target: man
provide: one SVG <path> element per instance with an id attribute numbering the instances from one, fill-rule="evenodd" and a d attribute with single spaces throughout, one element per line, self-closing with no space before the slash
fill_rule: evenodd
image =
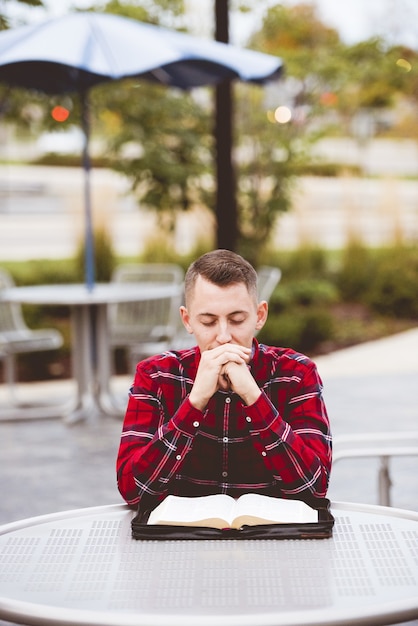
<path id="1" fill-rule="evenodd" d="M 331 438 L 328 419 L 322 396 L 322 384 L 313 361 L 290 349 L 259 344 L 253 335 L 264 326 L 268 312 L 267 302 L 257 300 L 257 275 L 253 267 L 239 255 L 226 250 L 215 250 L 200 257 L 188 269 L 185 280 L 185 304 L 179 312 L 188 332 L 193 333 L 197 347 L 151 357 L 138 364 L 127 407 L 117 461 L 118 485 L 121 494 L 130 505 L 140 505 L 142 510 L 153 508 L 168 494 L 194 496 L 224 493 L 235 496 L 250 492 L 309 501 L 326 495 L 331 465 Z"/>

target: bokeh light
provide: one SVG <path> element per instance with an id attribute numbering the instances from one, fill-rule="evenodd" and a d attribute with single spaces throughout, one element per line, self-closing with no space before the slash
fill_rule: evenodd
<path id="1" fill-rule="evenodd" d="M 65 122 L 68 118 L 70 114 L 70 112 L 67 108 L 58 105 L 53 107 L 51 114 L 52 118 L 57 122 Z"/>
<path id="2" fill-rule="evenodd" d="M 407 72 L 411 71 L 412 67 L 412 65 L 407 60 L 403 58 L 399 58 L 396 62 L 396 65 L 401 68 L 405 70 Z"/>
<path id="3" fill-rule="evenodd" d="M 292 118 L 292 113 L 289 107 L 285 106 L 280 106 L 278 107 L 277 107 L 274 113 L 274 117 L 277 123 L 284 124 L 288 123 Z"/>

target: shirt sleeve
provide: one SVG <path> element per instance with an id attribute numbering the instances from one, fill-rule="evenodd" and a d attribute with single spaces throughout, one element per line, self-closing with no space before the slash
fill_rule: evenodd
<path id="1" fill-rule="evenodd" d="M 325 497 L 328 487 L 332 458 L 332 442 L 328 417 L 322 395 L 322 383 L 314 364 L 311 360 L 309 365 L 304 367 L 303 375 L 293 377 L 295 381 L 288 388 L 285 400 L 274 397 L 274 391 L 270 392 L 271 398 L 264 391 L 253 405 L 245 407 L 247 420 L 254 445 L 261 453 L 268 468 L 273 474 L 283 493 L 290 497 L 305 499 L 312 497 Z"/>
<path id="2" fill-rule="evenodd" d="M 194 438 L 199 429 L 204 414 L 192 406 L 186 393 L 177 408 L 173 408 L 174 388 L 179 384 L 169 372 L 163 374 L 168 382 L 163 388 L 157 380 L 161 377 L 153 375 L 153 371 L 139 363 L 133 385 L 130 390 L 128 403 L 123 426 L 117 461 L 117 478 L 119 491 L 128 504 L 133 505 L 161 500 L 168 488 L 169 481 L 178 470 L 192 446 Z"/>

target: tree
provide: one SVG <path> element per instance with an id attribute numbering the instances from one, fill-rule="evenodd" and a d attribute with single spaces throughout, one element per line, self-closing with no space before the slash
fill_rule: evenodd
<path id="1" fill-rule="evenodd" d="M 259 88 L 242 84 L 237 91 L 236 117 L 238 142 L 236 159 L 238 175 L 237 197 L 239 218 L 238 225 L 238 251 L 256 266 L 261 263 L 263 251 L 267 249 L 278 215 L 291 208 L 291 194 L 305 149 L 303 142 L 299 141 L 300 131 L 299 126 L 292 124 L 278 124 L 267 112 L 263 106 L 264 94 Z"/>
<path id="2" fill-rule="evenodd" d="M 341 63 L 341 52 L 344 47 L 336 30 L 324 25 L 317 16 L 316 9 L 312 4 L 300 4 L 289 7 L 278 5 L 269 8 L 265 16 L 261 29 L 252 39 L 252 45 L 267 52 L 281 56 L 285 60 L 286 76 L 292 78 L 297 87 L 293 92 L 292 108 L 305 106 L 305 113 L 309 112 L 310 116 L 317 115 L 321 104 L 321 94 L 335 92 L 344 80 L 344 68 Z"/>
<path id="3" fill-rule="evenodd" d="M 186 210 L 198 204 L 211 202 L 211 186 L 207 189 L 202 185 L 201 178 L 210 169 L 211 155 L 211 138 L 207 115 L 191 96 L 174 90 L 168 90 L 161 86 L 146 85 L 132 82 L 122 86 L 108 86 L 94 93 L 94 102 L 105 102 L 105 107 L 102 111 L 102 120 L 107 118 L 107 137 L 114 168 L 126 175 L 131 182 L 132 189 L 141 205 L 157 211 L 160 221 L 169 231 L 173 231 L 177 212 Z"/>
<path id="4" fill-rule="evenodd" d="M 98 86 L 90 92 L 90 102 L 92 134 L 108 140 L 106 155 L 113 163 L 113 168 L 124 173 L 131 183 L 133 192 L 141 205 L 156 211 L 162 224 L 173 231 L 177 211 L 183 211 L 197 203 L 213 206 L 212 147 L 212 136 L 207 108 L 200 105 L 194 97 L 180 90 L 168 89 L 141 81 L 126 80 Z M 44 130 L 65 130 L 72 126 L 80 127 L 80 103 L 77 95 L 49 96 L 31 91 L 1 86 L 0 107 L 5 121 L 17 123 L 19 128 L 26 127 L 38 133 Z M 90 6 L 91 11 L 107 12 L 150 23 L 185 29 L 184 0 L 142 0 L 141 5 L 115 0 Z M 70 112 L 68 119 L 59 124 L 51 118 L 51 110 L 55 104 L 63 104 Z M 202 184 L 203 175 L 210 170 L 210 182 Z"/>
<path id="5" fill-rule="evenodd" d="M 330 45 L 340 45 L 337 32 L 322 25 L 316 17 L 313 7 L 304 4 L 289 8 L 279 5 L 268 9 L 260 31 L 254 35 L 250 42 L 250 46 L 284 59 L 287 80 L 276 92 L 277 101 L 269 110 L 265 103 L 266 90 L 246 85 L 238 86 L 236 99 L 237 143 L 238 215 L 238 250 L 256 265 L 261 262 L 263 251 L 267 247 L 276 222 L 279 215 L 291 208 L 292 191 L 302 167 L 309 161 L 309 147 L 318 137 L 317 129 L 309 126 L 309 119 L 313 117 L 316 111 L 315 93 L 329 82 L 330 68 L 323 78 L 320 73 L 322 66 L 319 59 L 324 56 Z M 274 109 L 280 104 L 288 106 L 293 116 L 285 123 L 276 117 Z M 318 59 L 316 68 L 319 75 L 308 72 L 314 58 Z M 293 92 L 288 90 L 291 83 Z"/>
<path id="6" fill-rule="evenodd" d="M 236 216 L 232 211 L 230 223 L 225 218 L 225 209 L 234 208 L 232 201 L 221 199 L 217 212 L 219 228 L 229 239 L 218 239 L 217 245 L 238 250 L 256 265 L 261 261 L 278 216 L 291 207 L 292 191 L 298 177 L 310 160 L 310 146 L 333 126 L 333 132 L 349 132 L 351 121 L 356 112 L 365 108 L 375 110 L 393 106 L 397 93 L 416 99 L 418 91 L 417 52 L 399 47 L 392 47 L 379 38 L 351 46 L 344 46 L 335 30 L 324 25 L 318 18 L 312 4 L 289 6 L 278 5 L 267 8 L 261 28 L 249 42 L 250 47 L 279 56 L 284 60 L 286 78 L 277 93 L 277 102 L 266 104 L 265 96 L 269 89 L 243 84 L 225 85 L 230 104 L 234 104 L 234 130 L 229 123 L 228 132 L 235 135 L 233 159 L 236 170 Z M 212 125 L 213 105 L 206 88 L 189 94 L 137 81 L 122 81 L 97 87 L 91 91 L 93 132 L 109 141 L 106 155 L 112 159 L 115 168 L 127 176 L 138 202 L 155 211 L 166 228 L 173 230 L 177 213 L 198 205 L 215 209 L 216 156 Z M 186 29 L 186 19 L 182 0 L 143 0 L 140 4 L 111 0 L 91 8 L 180 29 Z M 50 128 L 54 121 L 45 112 L 52 107 L 50 99 L 25 92 L 25 101 L 14 89 L 15 109 L 9 96 L 5 115 L 28 125 Z M 66 101 L 71 109 L 70 117 L 60 128 L 80 124 L 78 99 L 69 97 Z M 293 115 L 288 123 L 278 123 L 274 110 L 279 104 L 287 105 Z M 217 162 L 232 190 L 234 178 L 229 170 Z M 227 0 L 218 0 L 222 9 L 228 8 Z M 218 134 L 221 139 L 226 130 L 219 124 Z"/>
<path id="7" fill-rule="evenodd" d="M 20 117 L 20 112 L 24 107 L 27 96 L 27 93 L 17 91 L 0 84 L 0 119 L 16 121 L 16 117 Z M 44 7 L 43 0 L 0 0 L 0 31 L 10 29 L 13 24 L 11 19 L 7 12 L 7 7 L 13 4 L 17 6 L 23 5 L 27 7 Z M 22 118 L 22 124 L 27 124 L 29 120 L 27 115 Z"/>
<path id="8" fill-rule="evenodd" d="M 351 119 L 360 109 L 377 110 L 392 107 L 398 94 L 407 93 L 413 83 L 412 76 L 416 72 L 412 59 L 416 58 L 415 52 L 391 45 L 380 36 L 352 45 L 343 44 L 335 30 L 321 23 L 312 4 L 300 4 L 292 7 L 277 5 L 268 10 L 259 33 L 254 36 L 252 44 L 274 54 L 280 55 L 285 59 L 287 76 L 297 79 L 301 85 L 293 105 L 305 105 L 309 111 L 309 117 L 316 125 L 320 122 L 325 129 L 331 109 L 336 111 L 343 122 L 345 132 L 350 132 Z"/>
<path id="9" fill-rule="evenodd" d="M 198 204 L 213 204 L 213 186 L 202 184 L 202 178 L 212 168 L 211 161 L 212 139 L 208 113 L 191 94 L 157 85 L 152 85 L 145 82 L 132 80 L 113 84 L 106 84 L 92 91 L 92 101 L 98 132 L 108 138 L 108 154 L 111 158 L 114 168 L 127 176 L 131 183 L 132 190 L 141 206 L 156 211 L 160 222 L 169 231 L 174 231 L 176 212 L 186 210 Z M 142 2 L 140 6 L 122 3 L 118 0 L 111 0 L 101 10 L 166 26 L 175 24 L 183 29 L 184 10 L 183 1 L 160 0 L 156 2 Z"/>
<path id="10" fill-rule="evenodd" d="M 7 13 L 6 9 L 6 5 L 12 2 L 17 5 L 25 5 L 31 7 L 43 7 L 44 5 L 43 0 L 0 0 L 0 31 L 5 30 L 11 27 L 11 20 Z"/>
<path id="11" fill-rule="evenodd" d="M 262 117 L 262 105 L 255 94 L 249 96 L 246 86 L 245 96 L 238 98 L 236 107 L 239 119 L 240 167 L 238 173 L 239 247 L 256 263 L 268 241 L 278 215 L 291 207 L 291 192 L 299 174 L 311 163 L 310 148 L 314 142 L 329 132 L 347 134 L 351 132 L 353 118 L 361 111 L 375 112 L 393 107 L 399 94 L 418 93 L 417 55 L 412 51 L 389 46 L 384 40 L 376 38 L 351 46 L 344 45 L 335 30 L 321 23 L 312 4 L 302 4 L 289 7 L 280 4 L 269 8 L 265 15 L 261 28 L 251 39 L 250 46 L 284 58 L 286 76 L 282 91 L 278 91 L 279 104 L 284 104 L 290 109 L 291 119 L 286 123 L 267 127 Z M 274 121 L 273 109 L 268 116 Z"/>
<path id="12" fill-rule="evenodd" d="M 89 10 L 95 12 L 105 12 L 123 16 L 156 25 L 163 25 L 166 27 L 178 28 L 180 30 L 185 29 L 184 16 L 185 11 L 184 0 L 142 0 L 139 2 L 132 2 L 121 0 L 106 0 L 90 6 Z"/>

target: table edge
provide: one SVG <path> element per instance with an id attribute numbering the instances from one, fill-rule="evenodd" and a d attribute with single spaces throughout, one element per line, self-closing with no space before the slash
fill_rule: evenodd
<path id="1" fill-rule="evenodd" d="M 39 525 L 46 523 L 80 517 L 85 517 L 91 515 L 104 513 L 135 512 L 131 507 L 124 503 L 114 503 L 112 504 L 102 505 L 91 507 L 86 507 L 55 512 L 33 517 L 25 518 L 4 524 L 0 526 L 0 536 L 12 532 L 32 526 Z M 418 522 L 418 512 L 406 509 L 401 509 L 387 506 L 340 501 L 331 501 L 330 510 L 368 513 L 385 516 L 416 521 Z"/>

